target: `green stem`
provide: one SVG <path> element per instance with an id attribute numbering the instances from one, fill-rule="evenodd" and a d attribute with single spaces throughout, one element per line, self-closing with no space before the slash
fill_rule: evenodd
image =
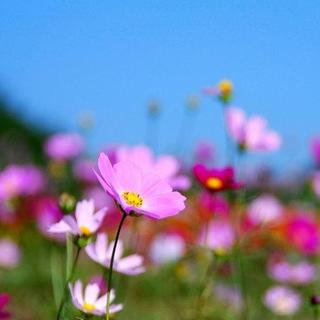
<path id="1" fill-rule="evenodd" d="M 76 255 L 72 264 L 70 274 L 65 283 L 64 287 L 63 294 L 60 305 L 58 311 L 57 318 L 55 319 L 59 320 L 65 304 L 66 302 L 67 295 L 68 291 L 68 285 L 71 280 L 72 280 L 75 270 L 76 265 L 78 261 L 81 249 L 79 246 L 76 253 Z"/>
<path id="2" fill-rule="evenodd" d="M 122 212 L 122 217 L 118 227 L 116 235 L 112 252 L 109 270 L 107 285 L 107 294 L 106 313 L 106 320 L 109 320 L 110 299 L 110 293 L 112 285 L 112 277 L 114 260 L 116 249 L 120 234 L 123 224 L 127 216 L 126 212 L 121 208 L 120 208 Z"/>
<path id="3" fill-rule="evenodd" d="M 70 276 L 72 271 L 73 259 L 73 241 L 72 234 L 67 234 L 66 249 L 67 249 L 66 266 L 66 281 Z"/>
<path id="4" fill-rule="evenodd" d="M 319 309 L 318 305 L 314 305 L 316 306 L 313 306 L 313 316 L 314 320 L 319 320 Z"/>

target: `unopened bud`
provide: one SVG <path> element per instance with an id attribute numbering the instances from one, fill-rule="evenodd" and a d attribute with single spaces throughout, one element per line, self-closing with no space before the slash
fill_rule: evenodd
<path id="1" fill-rule="evenodd" d="M 74 210 L 76 205 L 76 201 L 75 197 L 67 193 L 64 193 L 60 196 L 59 201 L 59 206 L 63 213 L 68 214 L 72 213 Z"/>

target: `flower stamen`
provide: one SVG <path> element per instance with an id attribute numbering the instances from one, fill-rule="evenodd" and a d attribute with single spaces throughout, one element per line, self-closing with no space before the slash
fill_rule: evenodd
<path id="1" fill-rule="evenodd" d="M 143 205 L 143 200 L 139 194 L 134 192 L 123 192 L 122 196 L 126 203 L 129 205 L 134 207 L 139 208 Z"/>

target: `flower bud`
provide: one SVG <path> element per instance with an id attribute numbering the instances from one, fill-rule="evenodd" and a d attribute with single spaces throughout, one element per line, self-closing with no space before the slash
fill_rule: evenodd
<path id="1" fill-rule="evenodd" d="M 59 206 L 63 213 L 65 214 L 69 214 L 73 212 L 75 208 L 76 204 L 76 200 L 75 197 L 67 193 L 64 193 L 60 196 L 59 201 Z"/>

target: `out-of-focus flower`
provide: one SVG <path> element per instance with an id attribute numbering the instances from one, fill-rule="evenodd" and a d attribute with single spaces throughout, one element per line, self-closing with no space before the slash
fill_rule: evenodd
<path id="1" fill-rule="evenodd" d="M 281 138 L 277 132 L 267 129 L 267 123 L 265 119 L 259 116 L 254 116 L 248 119 L 246 117 L 245 113 L 241 109 L 234 107 L 229 107 L 225 112 L 225 116 L 227 128 L 231 137 L 235 140 L 241 150 L 258 151 L 273 151 L 278 149 L 281 145 Z"/>
<path id="2" fill-rule="evenodd" d="M 94 203 L 93 200 L 84 200 L 77 203 L 75 214 L 75 217 L 68 215 L 63 217 L 58 223 L 54 224 L 49 228 L 49 232 L 56 233 L 70 233 L 74 235 L 82 235 L 87 237 L 95 233 L 99 228 L 106 213 L 106 208 L 104 208 L 95 213 Z"/>
<path id="3" fill-rule="evenodd" d="M 44 184 L 44 177 L 41 171 L 37 168 L 31 165 L 8 165 L 4 170 L 0 172 L 0 201 L 8 200 L 14 197 L 21 196 L 31 195 L 36 193 L 40 191 Z"/>
<path id="4" fill-rule="evenodd" d="M 11 268 L 17 266 L 19 262 L 21 257 L 21 253 L 19 248 L 15 243 L 8 239 L 3 239 L 1 240 L 0 241 L 0 267 Z"/>
<path id="5" fill-rule="evenodd" d="M 320 165 L 320 137 L 314 137 L 311 141 L 310 150 L 313 157 L 314 161 L 316 165 Z"/>
<path id="6" fill-rule="evenodd" d="M 204 90 L 205 94 L 216 96 L 218 97 L 221 102 L 225 104 L 230 102 L 233 92 L 233 84 L 230 80 L 224 79 L 220 81 L 217 86 L 207 88 Z"/>
<path id="7" fill-rule="evenodd" d="M 302 261 L 294 264 L 291 264 L 286 261 L 282 259 L 275 261 L 271 260 L 268 265 L 268 273 L 270 277 L 277 281 L 282 282 L 288 283 L 296 285 L 302 284 L 306 284 L 311 282 L 315 279 L 316 275 L 316 267 L 312 264 L 306 261 Z"/>
<path id="8" fill-rule="evenodd" d="M 98 162 L 99 171 L 101 175 L 96 174 L 103 188 L 122 208 L 128 214 L 133 212 L 151 217 L 151 218 L 160 219 L 175 215 L 185 208 L 184 201 L 187 199 L 178 192 L 173 192 L 171 187 L 165 180 L 158 177 L 157 171 L 151 172 L 146 172 L 132 162 L 128 161 L 122 161 L 112 166 L 107 156 L 101 152 Z"/>
<path id="9" fill-rule="evenodd" d="M 155 237 L 150 246 L 149 255 L 151 259 L 154 264 L 159 265 L 175 261 L 183 256 L 186 248 L 185 243 L 182 237 L 176 234 L 160 234 Z"/>
<path id="10" fill-rule="evenodd" d="M 283 208 L 280 202 L 272 195 L 265 194 L 260 196 L 252 202 L 248 207 L 248 216 L 251 222 L 255 224 L 260 224 L 273 222 L 280 218 L 283 214 Z"/>
<path id="11" fill-rule="evenodd" d="M 241 294 L 240 291 L 234 288 L 221 284 L 218 284 L 214 286 L 214 293 L 217 298 L 223 302 L 224 302 L 231 306 L 237 310 L 241 310 L 241 309 L 243 305 L 243 299 Z"/>
<path id="12" fill-rule="evenodd" d="M 235 231 L 230 223 L 226 221 L 222 220 L 212 220 L 207 227 L 203 228 L 200 236 L 199 243 L 206 246 L 214 251 L 217 255 L 223 255 L 231 249 L 235 241 Z"/>
<path id="13" fill-rule="evenodd" d="M 11 314 L 8 312 L 4 310 L 4 309 L 9 302 L 10 300 L 10 296 L 8 294 L 2 293 L 0 295 L 0 320 L 4 320 L 9 319 L 11 318 Z"/>
<path id="14" fill-rule="evenodd" d="M 220 169 L 209 169 L 205 166 L 201 164 L 196 164 L 193 168 L 194 175 L 198 182 L 209 191 L 214 192 L 226 190 L 232 190 L 237 189 L 242 187 L 244 185 L 235 181 L 235 175 L 234 171 L 232 167 L 227 167 Z"/>
<path id="15" fill-rule="evenodd" d="M 87 314 L 93 314 L 98 316 L 102 316 L 106 313 L 107 293 L 99 297 L 100 293 L 99 285 L 95 283 L 91 283 L 87 285 L 83 294 L 82 282 L 79 280 L 75 282 L 74 286 L 71 284 L 69 284 L 70 294 L 71 292 L 72 301 L 75 307 L 81 311 Z M 123 306 L 122 304 L 112 304 L 115 298 L 114 290 L 111 290 L 109 294 L 110 294 L 110 303 L 111 303 L 109 311 L 110 314 L 113 314 L 122 310 Z"/>
<path id="16" fill-rule="evenodd" d="M 73 159 L 79 155 L 82 152 L 84 145 L 82 138 L 76 134 L 65 134 L 59 133 L 53 135 L 49 137 L 45 144 L 44 149 L 47 155 L 52 159 L 59 161 L 64 161 Z"/>
<path id="17" fill-rule="evenodd" d="M 47 237 L 53 238 L 58 240 L 62 240 L 63 235 L 55 234 L 48 232 L 49 227 L 55 223 L 56 223 L 62 219 L 63 215 L 59 207 L 57 200 L 52 197 L 47 196 L 36 199 L 35 200 L 32 206 L 32 211 L 37 224 L 37 226 L 40 232 Z"/>
<path id="18" fill-rule="evenodd" d="M 274 286 L 267 290 L 264 297 L 264 305 L 276 314 L 281 315 L 292 315 L 296 313 L 299 309 L 301 304 L 301 298 L 299 294 L 291 288 L 282 286 Z"/>
<path id="19" fill-rule="evenodd" d="M 220 194 L 215 193 L 213 194 L 206 191 L 199 193 L 199 194 L 197 198 L 197 208 L 200 215 L 205 221 L 211 220 L 211 219 L 215 214 L 226 217 L 229 215 L 229 210 L 230 210 L 228 201 L 223 198 Z"/>
<path id="20" fill-rule="evenodd" d="M 86 159 L 81 159 L 75 163 L 73 170 L 76 177 L 78 179 L 83 182 L 92 184 L 95 183 L 96 183 L 96 179 L 93 169 L 95 165 L 94 161 Z"/>
<path id="21" fill-rule="evenodd" d="M 197 163 L 203 163 L 201 164 L 207 163 L 213 160 L 214 156 L 214 148 L 212 144 L 208 142 L 201 142 L 197 144 L 195 150 L 195 158 Z"/>
<path id="22" fill-rule="evenodd" d="M 114 264 L 113 269 L 118 272 L 129 275 L 136 275 L 145 272 L 145 268 L 143 265 L 143 257 L 139 255 L 135 254 L 124 257 L 122 257 L 123 253 L 123 245 L 121 240 L 119 240 L 116 249 L 114 260 Z M 111 259 L 114 242 L 111 242 L 108 246 L 107 234 L 101 233 L 97 235 L 96 242 L 88 245 L 85 250 L 89 257 L 93 260 L 107 268 L 109 268 L 110 263 Z"/>
<path id="23" fill-rule="evenodd" d="M 189 178 L 185 175 L 179 174 L 181 170 L 181 166 L 179 162 L 175 157 L 168 155 L 163 155 L 156 158 L 149 147 L 143 146 L 127 147 L 119 147 L 117 150 L 117 161 L 133 162 L 137 166 L 147 173 L 151 172 L 155 172 L 158 176 L 166 181 L 173 189 L 180 190 L 186 190 L 190 187 L 191 183 Z"/>
<path id="24" fill-rule="evenodd" d="M 314 173 L 312 179 L 312 184 L 313 190 L 316 195 L 316 196 L 320 198 L 320 171 L 318 171 Z"/>
<path id="25" fill-rule="evenodd" d="M 286 236 L 289 241 L 293 245 L 299 250 L 305 254 L 315 254 L 319 249 L 320 241 L 320 237 L 318 227 L 316 221 L 310 216 L 302 214 L 293 216 L 287 223 L 286 230 Z"/>

